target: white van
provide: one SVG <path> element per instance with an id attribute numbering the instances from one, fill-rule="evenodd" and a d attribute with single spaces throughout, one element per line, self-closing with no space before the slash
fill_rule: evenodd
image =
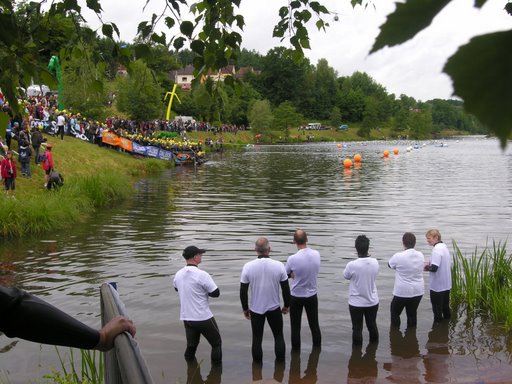
<path id="1" fill-rule="evenodd" d="M 44 85 L 39 85 L 33 84 L 28 87 L 26 91 L 26 97 L 44 96 L 48 93 L 50 92 L 50 88 L 48 86 Z"/>
<path id="2" fill-rule="evenodd" d="M 306 130 L 320 130 L 321 128 L 321 124 L 319 123 L 308 123 L 306 127 Z"/>

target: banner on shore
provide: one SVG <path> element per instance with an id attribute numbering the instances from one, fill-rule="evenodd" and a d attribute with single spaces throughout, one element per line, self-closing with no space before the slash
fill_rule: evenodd
<path id="1" fill-rule="evenodd" d="M 103 132 L 102 142 L 112 146 L 117 146 L 135 154 L 138 154 L 146 157 L 150 157 L 165 160 L 172 160 L 172 152 L 158 147 L 152 146 L 147 146 L 141 145 L 128 139 L 120 137 L 112 132 Z"/>

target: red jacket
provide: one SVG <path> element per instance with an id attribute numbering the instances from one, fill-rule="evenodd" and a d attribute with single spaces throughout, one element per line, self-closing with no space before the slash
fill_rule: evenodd
<path id="1" fill-rule="evenodd" d="M 1 176 L 3 179 L 8 178 L 16 178 L 17 173 L 16 172 L 16 164 L 14 160 L 12 159 L 5 158 L 1 161 L 0 168 L 1 172 Z M 8 171 L 12 169 L 12 174 Z"/>
<path id="2" fill-rule="evenodd" d="M 47 158 L 42 162 L 42 166 L 45 171 L 46 171 L 49 169 L 53 169 L 53 159 L 51 151 L 46 150 L 44 154 L 44 156 Z"/>

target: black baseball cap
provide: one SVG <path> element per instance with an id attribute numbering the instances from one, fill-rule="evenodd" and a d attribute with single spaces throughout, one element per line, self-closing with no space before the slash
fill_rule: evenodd
<path id="1" fill-rule="evenodd" d="M 206 250 L 205 249 L 201 249 L 195 246 L 189 246 L 185 248 L 183 252 L 183 256 L 185 259 L 189 259 L 193 257 L 198 254 L 202 254 L 206 252 Z"/>

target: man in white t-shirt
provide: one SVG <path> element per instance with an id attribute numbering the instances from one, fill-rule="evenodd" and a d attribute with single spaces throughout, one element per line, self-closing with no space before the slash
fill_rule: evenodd
<path id="1" fill-rule="evenodd" d="M 221 337 L 217 324 L 209 307 L 209 297 L 219 297 L 220 293 L 219 289 L 211 277 L 208 273 L 198 268 L 205 250 L 192 246 L 188 246 L 183 252 L 183 256 L 186 261 L 186 266 L 179 270 L 176 274 L 173 281 L 174 288 L 179 294 L 181 306 L 180 313 L 180 318 L 184 323 L 186 333 L 187 345 L 185 353 L 185 359 L 190 362 L 194 360 L 196 351 L 200 340 L 200 336 L 203 335 L 211 345 L 211 358 L 212 364 L 221 364 L 222 358 Z"/>
<path id="2" fill-rule="evenodd" d="M 291 338 L 292 350 L 300 350 L 301 344 L 301 322 L 303 309 L 305 309 L 312 336 L 312 341 L 313 347 L 321 347 L 321 333 L 319 325 L 318 316 L 317 278 L 320 268 L 320 256 L 319 252 L 308 247 L 307 243 L 308 239 L 306 232 L 301 229 L 297 229 L 294 234 L 294 243 L 299 251 L 288 258 L 285 268 L 288 275 L 292 280 L 291 288 L 290 311 Z"/>
<path id="3" fill-rule="evenodd" d="M 245 264 L 241 273 L 240 298 L 245 319 L 251 320 L 252 336 L 252 354 L 254 363 L 261 363 L 263 354 L 262 349 L 262 343 L 265 320 L 268 322 L 274 337 L 274 347 L 276 360 L 284 360 L 286 349 L 283 333 L 283 315 L 288 313 L 290 298 L 290 292 L 287 274 L 283 263 L 269 258 L 271 249 L 268 239 L 262 237 L 256 241 L 255 248 L 258 258 Z M 282 292 L 284 304 L 281 309 L 280 305 L 279 288 Z M 248 293 L 250 287 L 251 301 L 249 306 Z"/>
<path id="4" fill-rule="evenodd" d="M 451 319 L 450 300 L 450 291 L 452 287 L 451 268 L 451 257 L 447 246 L 441 240 L 441 233 L 436 229 L 430 229 L 426 234 L 426 239 L 428 244 L 433 247 L 430 262 L 424 269 L 430 272 L 430 298 L 434 315 L 434 322 L 440 322 L 444 319 Z"/>
<path id="5" fill-rule="evenodd" d="M 393 298 L 391 302 L 391 326 L 400 327 L 400 316 L 404 308 L 406 309 L 407 323 L 407 327 L 415 327 L 417 323 L 417 309 L 424 293 L 424 281 L 423 277 L 424 263 L 424 255 L 420 252 L 415 250 L 416 238 L 413 233 L 405 232 L 402 238 L 402 243 L 405 250 L 393 255 L 388 262 L 388 266 L 396 271 L 393 293 Z"/>
<path id="6" fill-rule="evenodd" d="M 375 282 L 378 273 L 379 267 L 378 261 L 374 258 L 370 257 L 368 253 L 370 241 L 365 235 L 360 235 L 356 238 L 355 247 L 359 258 L 349 262 L 346 266 L 343 273 L 345 279 L 350 280 L 349 291 L 349 308 L 352 324 L 352 341 L 354 346 L 358 346 L 362 345 L 363 317 L 365 321 L 369 332 L 370 342 L 378 342 L 379 336 L 376 320 L 379 304 L 378 294 Z"/>
<path id="7" fill-rule="evenodd" d="M 66 121 L 65 117 L 63 112 L 60 112 L 57 117 L 57 129 L 58 127 L 57 136 L 60 134 L 61 138 L 61 140 L 63 140 L 64 130 L 64 128 Z"/>

